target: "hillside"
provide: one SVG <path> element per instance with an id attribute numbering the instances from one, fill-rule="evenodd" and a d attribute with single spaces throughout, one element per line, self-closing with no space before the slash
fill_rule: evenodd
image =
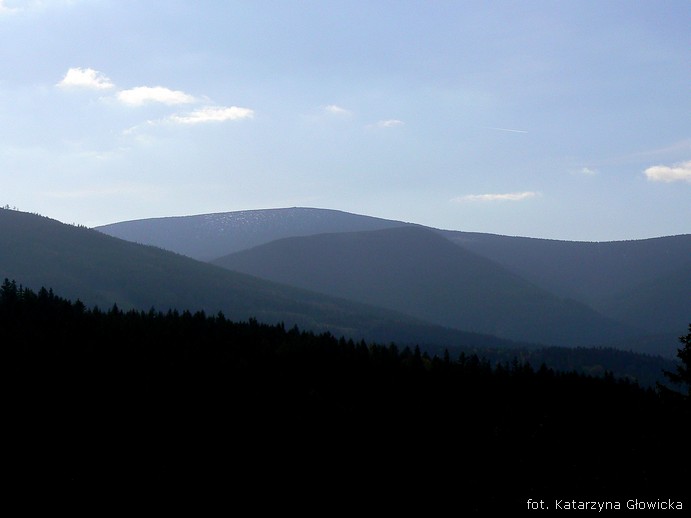
<path id="1" fill-rule="evenodd" d="M 451 230 L 431 229 L 468 251 L 486 258 L 543 290 L 559 298 L 576 300 L 610 319 L 642 331 L 636 343 L 646 343 L 641 351 L 674 354 L 663 344 L 673 342 L 679 329 L 683 329 L 691 314 L 691 299 L 682 295 L 691 291 L 691 234 L 648 239 L 610 242 L 578 242 L 506 236 Z M 122 222 L 97 229 L 131 241 L 150 244 L 204 260 L 213 259 L 279 239 L 329 233 L 352 232 L 393 228 L 411 224 L 330 210 L 309 208 L 288 208 L 236 212 Z M 659 336 L 659 338 L 640 340 L 645 334 Z M 627 348 L 628 339 L 615 345 Z"/>
<path id="2" fill-rule="evenodd" d="M 672 333 L 684 328 L 691 316 L 691 297 L 683 295 L 691 292 L 691 234 L 627 241 L 605 242 L 575 242 L 450 231 L 443 231 L 442 235 L 466 249 L 490 259 L 526 279 L 553 293 L 581 301 L 609 317 L 633 325 L 642 327 L 650 333 Z"/>
<path id="3" fill-rule="evenodd" d="M 233 320 L 257 319 L 261 322 L 274 323 L 281 322 L 316 331 L 329 331 L 339 336 L 435 346 L 439 347 L 463 345 L 510 347 L 517 345 L 505 340 L 442 328 L 396 312 L 321 295 L 296 288 L 285 286 L 221 268 L 153 247 L 135 244 L 111 237 L 96 231 L 67 225 L 48 218 L 16 211 L 0 210 L 0 278 L 12 279 L 31 289 L 49 287 L 71 299 L 79 299 L 86 304 L 109 308 L 115 303 L 122 308 L 166 310 L 170 308 L 200 310 L 215 314 L 220 311 Z"/>
<path id="4" fill-rule="evenodd" d="M 283 239 L 230 255 L 213 262 L 229 269 L 318 292 L 403 312 L 440 325 L 524 341 L 563 345 L 590 345 L 636 335 L 634 331 L 605 318 L 579 302 L 554 296 L 487 259 L 467 251 L 429 229 L 409 226 L 377 231 L 329 234 Z"/>
<path id="5" fill-rule="evenodd" d="M 431 354 L 443 355 L 448 346 L 454 355 L 461 351 L 509 363 L 515 353 L 540 365 L 543 357 L 537 346 L 438 326 L 394 311 L 334 298 L 228 271 L 155 248 L 128 243 L 87 229 L 63 224 L 51 219 L 14 211 L 0 210 L 0 278 L 16 279 L 19 284 L 35 289 L 45 286 L 91 305 L 106 309 L 117 303 L 121 309 L 136 308 L 147 311 L 153 307 L 163 312 L 169 308 L 203 310 L 213 316 L 220 308 L 230 319 L 241 321 L 254 317 L 266 323 L 284 322 L 288 329 L 294 323 L 305 329 L 386 343 L 395 342 L 400 346 L 418 344 Z M 596 351 L 579 353 L 555 348 L 545 359 L 548 365 L 560 369 L 572 369 L 583 373 L 600 374 L 607 370 L 647 385 L 659 379 L 661 368 L 671 368 L 659 359 L 638 355 L 631 357 L 620 351 L 603 356 Z M 671 357 L 676 353 L 677 337 L 661 337 L 653 344 L 638 339 L 612 345 L 620 348 L 653 353 L 660 348 L 669 349 Z"/>
<path id="6" fill-rule="evenodd" d="M 691 261 L 689 263 L 671 272 L 661 269 L 664 273 L 658 277 L 640 282 L 605 297 L 593 305 L 603 313 L 625 322 L 636 323 L 648 330 L 666 333 L 671 329 L 678 329 L 691 320 Z"/>
<path id="7" fill-rule="evenodd" d="M 404 223 L 332 210 L 308 208 L 286 208 L 279 209 L 253 210 L 177 217 L 156 218 L 121 222 L 97 227 L 96 230 L 115 237 L 138 243 L 152 245 L 200 260 L 208 261 L 241 250 L 282 238 L 332 232 L 347 232 L 397 227 Z"/>

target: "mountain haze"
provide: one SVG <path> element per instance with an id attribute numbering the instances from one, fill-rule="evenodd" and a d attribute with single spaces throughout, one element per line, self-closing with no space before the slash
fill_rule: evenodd
<path id="1" fill-rule="evenodd" d="M 488 259 L 560 298 L 577 300 L 609 318 L 652 333 L 666 333 L 668 338 L 684 328 L 691 314 L 691 300 L 682 293 L 691 291 L 691 234 L 625 241 L 603 242 L 580 242 L 508 236 L 451 230 L 431 229 L 465 249 Z M 419 225 L 326 209 L 308 208 L 286 208 L 245 211 L 129 221 L 98 227 L 99 231 L 130 241 L 156 246 L 198 259 L 209 261 L 279 239 L 329 233 L 353 232 Z"/>
<path id="2" fill-rule="evenodd" d="M 634 323 L 648 330 L 663 333 L 680 327 L 691 320 L 691 263 L 670 272 L 666 272 L 658 277 L 635 284 L 631 287 L 615 292 L 592 305 L 605 314 L 624 322 Z"/>
<path id="3" fill-rule="evenodd" d="M 588 345 L 635 335 L 634 331 L 607 319 L 581 303 L 552 295 L 487 259 L 459 247 L 432 230 L 421 227 L 408 226 L 375 231 L 328 234 L 282 239 L 218 259 L 214 263 L 228 268 L 286 284 L 403 312 L 440 325 L 524 341 L 566 345 Z"/>
<path id="4" fill-rule="evenodd" d="M 464 248 L 490 259 L 526 279 L 553 293 L 579 300 L 607 316 L 654 333 L 678 333 L 677 329 L 684 329 L 691 318 L 691 250 L 691 234 L 627 241 L 605 242 L 575 242 L 450 231 L 442 231 L 443 235 Z"/>
<path id="5" fill-rule="evenodd" d="M 491 261 L 495 266 L 531 285 L 572 307 L 575 300 L 579 309 L 572 317 L 583 312 L 583 306 L 605 318 L 637 331 L 634 340 L 629 333 L 603 333 L 600 337 L 609 346 L 626 349 L 633 348 L 648 353 L 674 355 L 676 338 L 691 318 L 691 299 L 684 294 L 691 291 L 691 234 L 630 241 L 602 242 L 578 242 L 508 236 L 451 230 L 441 230 L 408 223 L 316 208 L 287 208 L 235 212 L 122 222 L 97 229 L 131 241 L 151 244 L 205 260 L 221 257 L 280 239 L 313 236 L 323 233 L 341 233 L 391 229 L 404 226 L 423 228 L 434 232 L 467 251 Z M 264 271 L 262 275 L 271 279 L 274 274 Z M 296 284 L 313 282 L 295 279 Z M 353 285 L 348 290 L 357 290 Z"/>
<path id="6" fill-rule="evenodd" d="M 505 340 L 442 328 L 396 312 L 326 296 L 282 285 L 228 270 L 154 247 L 141 245 L 114 238 L 93 230 L 67 225 L 45 217 L 9 210 L 0 210 L 0 278 L 9 278 L 31 289 L 50 288 L 73 300 L 79 299 L 89 306 L 96 305 L 107 308 L 116 303 L 122 309 L 157 310 L 164 311 L 171 309 L 196 311 L 203 310 L 212 315 L 221 310 L 228 318 L 238 321 L 253 318 L 272 324 L 279 322 L 317 331 L 329 331 L 337 335 L 404 344 L 434 345 L 438 347 L 457 345 L 511 347 L 516 345 Z"/>

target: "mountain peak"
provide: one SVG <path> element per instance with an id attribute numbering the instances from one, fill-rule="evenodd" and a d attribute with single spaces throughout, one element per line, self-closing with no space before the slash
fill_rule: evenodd
<path id="1" fill-rule="evenodd" d="M 112 236 L 177 252 L 199 260 L 212 260 L 230 253 L 285 237 L 302 236 L 332 232 L 347 232 L 378 229 L 404 225 L 405 223 L 349 213 L 337 210 L 303 207 L 262 209 L 127 221 L 98 227 L 95 229 Z"/>

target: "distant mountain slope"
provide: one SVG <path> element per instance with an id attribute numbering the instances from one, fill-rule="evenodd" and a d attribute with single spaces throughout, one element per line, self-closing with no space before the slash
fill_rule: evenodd
<path id="1" fill-rule="evenodd" d="M 230 255 L 215 261 L 219 266 L 331 295 L 401 311 L 440 325 L 526 341 L 563 345 L 586 345 L 619 339 L 634 334 L 631 330 L 605 318 L 583 304 L 554 296 L 487 259 L 463 249 L 431 230 L 422 227 L 409 226 L 375 231 L 317 235 L 283 239 Z"/>
<path id="2" fill-rule="evenodd" d="M 601 312 L 625 322 L 636 323 L 640 326 L 660 332 L 668 332 L 674 329 L 682 329 L 683 325 L 691 322 L 691 262 L 683 267 L 650 280 L 639 283 L 630 288 L 616 292 L 594 304 Z"/>
<path id="3" fill-rule="evenodd" d="M 232 320 L 246 320 L 253 317 L 271 324 L 279 322 L 316 331 L 330 331 L 336 335 L 403 344 L 434 345 L 438 347 L 461 345 L 471 346 L 510 347 L 517 345 L 505 340 L 443 328 L 391 311 L 333 298 L 277 284 L 201 262 L 153 247 L 140 245 L 113 238 L 96 231 L 63 224 L 48 218 L 10 210 L 0 210 L 0 280 L 8 278 L 35 290 L 43 286 L 52 288 L 63 296 L 74 300 L 78 298 L 89 306 L 96 305 L 107 308 L 116 303 L 123 309 L 190 310 L 203 310 L 210 314 L 221 311 Z"/>
<path id="4" fill-rule="evenodd" d="M 535 285 L 561 298 L 577 300 L 609 318 L 640 328 L 645 332 L 663 336 L 675 336 L 685 328 L 691 319 L 691 297 L 684 297 L 691 284 L 691 277 L 687 273 L 691 267 L 691 234 L 640 240 L 609 242 L 575 242 L 431 229 L 469 251 L 487 258 Z M 133 221 L 99 227 L 98 230 L 132 241 L 150 244 L 204 260 L 209 260 L 278 239 L 327 233 L 353 232 L 391 228 L 407 225 L 428 228 L 417 225 L 324 209 L 306 208 L 284 208 Z"/>
<path id="5" fill-rule="evenodd" d="M 95 229 L 112 236 L 134 242 L 156 246 L 200 260 L 210 261 L 224 255 L 282 238 L 332 232 L 345 232 L 380 229 L 400 226 L 405 223 L 333 210 L 309 208 L 285 208 L 277 209 L 254 210 L 176 217 L 156 218 L 121 222 L 99 227 Z"/>
<path id="6" fill-rule="evenodd" d="M 574 242 L 449 231 L 442 231 L 443 235 L 464 248 L 495 261 L 528 280 L 556 294 L 575 298 L 589 305 L 609 317 L 640 326 L 651 332 L 681 333 L 691 320 L 691 248 L 691 234 L 630 241 L 604 242 Z"/>

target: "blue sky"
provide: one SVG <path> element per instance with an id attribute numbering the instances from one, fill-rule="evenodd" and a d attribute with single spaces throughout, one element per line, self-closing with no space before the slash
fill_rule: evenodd
<path id="1" fill-rule="evenodd" d="M 691 1 L 364 1 L 0 0 L 0 204 L 87 226 L 140 218 L 291 206 L 322 207 L 420 223 L 440 228 L 576 240 L 632 239 L 691 232 Z"/>

